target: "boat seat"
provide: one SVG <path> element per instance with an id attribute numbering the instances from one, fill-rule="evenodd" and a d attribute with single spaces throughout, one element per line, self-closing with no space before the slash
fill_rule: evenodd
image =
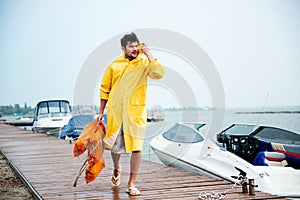
<path id="1" fill-rule="evenodd" d="M 269 166 L 279 166 L 283 167 L 288 165 L 287 161 L 285 160 L 286 158 L 285 154 L 277 152 L 264 152 L 265 158 L 265 163 Z"/>
<path id="2" fill-rule="evenodd" d="M 285 160 L 286 157 L 284 153 L 276 152 L 272 152 L 267 151 L 263 152 L 265 156 L 265 160 L 266 159 L 270 161 L 275 161 L 280 162 L 284 160 Z"/>
<path id="3" fill-rule="evenodd" d="M 284 167 L 288 165 L 287 161 L 285 160 L 279 162 L 277 161 L 270 161 L 266 159 L 265 161 L 268 166 L 275 166 Z"/>
<path id="4" fill-rule="evenodd" d="M 285 154 L 277 152 L 273 152 L 263 151 L 264 152 L 259 152 L 255 159 L 254 158 L 253 165 L 262 166 L 278 166 L 283 167 L 288 165 Z"/>

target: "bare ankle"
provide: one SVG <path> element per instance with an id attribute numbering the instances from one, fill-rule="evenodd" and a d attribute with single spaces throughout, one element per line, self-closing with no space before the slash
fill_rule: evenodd
<path id="1" fill-rule="evenodd" d="M 121 172 L 120 169 L 115 169 L 114 168 L 113 173 L 116 178 L 120 173 Z"/>
<path id="2" fill-rule="evenodd" d="M 136 185 L 135 184 L 130 182 L 128 182 L 128 187 L 132 187 Z"/>

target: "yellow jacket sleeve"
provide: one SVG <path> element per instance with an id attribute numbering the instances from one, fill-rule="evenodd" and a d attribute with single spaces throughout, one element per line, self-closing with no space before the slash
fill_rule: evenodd
<path id="1" fill-rule="evenodd" d="M 164 70 L 162 66 L 158 60 L 156 58 L 154 61 L 149 63 L 148 66 L 149 71 L 148 74 L 150 78 L 155 79 L 159 79 L 163 77 L 164 75 Z"/>
<path id="2" fill-rule="evenodd" d="M 112 73 L 110 65 L 105 71 L 104 75 L 102 79 L 100 90 L 100 99 L 108 100 L 110 91 L 111 90 L 112 80 Z"/>

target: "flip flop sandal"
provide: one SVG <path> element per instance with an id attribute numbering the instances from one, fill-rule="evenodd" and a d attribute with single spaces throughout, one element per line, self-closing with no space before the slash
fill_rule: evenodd
<path id="1" fill-rule="evenodd" d="M 120 184 L 120 179 L 121 171 L 117 177 L 115 176 L 113 175 L 115 174 L 112 175 L 111 182 L 113 186 L 119 186 Z"/>
<path id="2" fill-rule="evenodd" d="M 137 196 L 141 194 L 140 190 L 139 190 L 134 186 L 130 187 L 126 190 L 126 193 L 132 196 Z"/>

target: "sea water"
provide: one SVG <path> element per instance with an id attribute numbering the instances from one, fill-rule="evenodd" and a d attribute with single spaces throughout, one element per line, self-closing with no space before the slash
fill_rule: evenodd
<path id="1" fill-rule="evenodd" d="M 299 111 L 300 107 L 296 107 L 294 108 L 273 108 L 269 110 L 273 112 L 265 113 L 261 112 L 260 113 L 261 109 L 234 109 L 220 110 L 216 112 L 215 110 L 195 110 L 165 111 L 164 116 L 164 121 L 156 122 L 151 122 L 147 124 L 146 135 L 143 150 L 143 159 L 159 162 L 159 160 L 152 150 L 149 144 L 152 138 L 159 134 L 164 132 L 172 126 L 178 122 L 205 122 L 207 123 L 206 127 L 209 127 L 201 131 L 203 135 L 214 139 L 216 138 L 216 134 L 228 127 L 234 123 L 238 123 L 271 126 L 284 129 L 295 132 L 300 134 L 300 113 L 298 112 L 293 113 L 283 112 L 277 112 L 284 110 L 295 111 Z M 219 127 L 211 127 L 216 129 L 210 129 L 210 125 L 215 123 L 215 118 L 218 121 L 217 126 Z"/>

